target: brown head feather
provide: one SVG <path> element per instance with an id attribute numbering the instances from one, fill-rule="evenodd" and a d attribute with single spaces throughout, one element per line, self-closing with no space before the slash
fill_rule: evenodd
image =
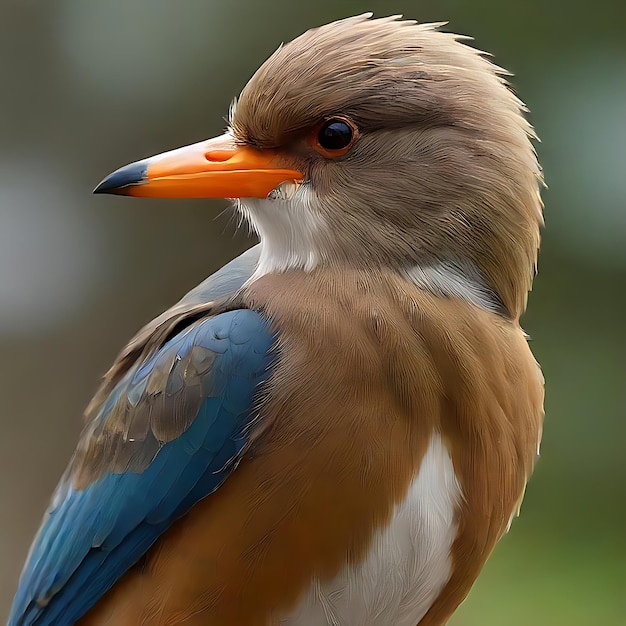
<path id="1" fill-rule="evenodd" d="M 438 25 L 402 21 L 395 17 L 372 20 L 368 14 L 335 22 L 310 31 L 278 49 L 248 82 L 231 114 L 235 140 L 262 148 L 279 147 L 307 175 L 308 185 L 315 196 L 314 211 L 327 227 L 319 234 L 318 251 L 322 263 L 383 264 L 394 267 L 442 262 L 462 268 L 473 267 L 514 319 L 523 312 L 535 269 L 542 220 L 541 173 L 531 141 L 535 133 L 524 115 L 525 107 L 502 79 L 503 71 L 488 61 L 482 53 L 462 43 L 460 36 L 436 30 Z M 349 153 L 337 159 L 326 159 L 312 150 L 304 139 L 321 120 L 336 115 L 349 117 L 359 127 L 359 136 Z"/>

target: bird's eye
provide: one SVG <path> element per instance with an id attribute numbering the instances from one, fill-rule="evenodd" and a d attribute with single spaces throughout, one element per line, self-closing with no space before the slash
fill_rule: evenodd
<path id="1" fill-rule="evenodd" d="M 325 122 L 318 132 L 318 142 L 323 149 L 335 151 L 344 149 L 352 143 L 353 130 L 347 122 L 338 119 Z"/>
<path id="2" fill-rule="evenodd" d="M 316 128 L 312 143 L 314 148 L 325 157 L 332 158 L 344 155 L 351 147 L 357 135 L 357 128 L 351 121 L 341 118 L 332 118 L 324 121 L 321 125 Z"/>

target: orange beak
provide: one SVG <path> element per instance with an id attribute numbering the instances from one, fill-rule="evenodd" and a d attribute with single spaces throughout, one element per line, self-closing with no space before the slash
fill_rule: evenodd
<path id="1" fill-rule="evenodd" d="M 302 181 L 303 173 L 285 167 L 278 151 L 260 150 L 249 147 L 237 146 L 229 134 L 225 135 L 174 150 L 122 167 L 108 176 L 95 188 L 94 193 L 103 193 L 144 197 L 181 198 L 265 198 L 272 190 L 285 181 Z"/>

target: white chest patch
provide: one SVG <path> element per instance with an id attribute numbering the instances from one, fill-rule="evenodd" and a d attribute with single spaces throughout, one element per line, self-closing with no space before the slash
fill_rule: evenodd
<path id="1" fill-rule="evenodd" d="M 462 499 L 462 494 L 449 453 L 438 434 L 434 434 L 422 462 L 420 470 L 410 486 L 404 501 L 397 506 L 390 524 L 378 532 L 364 561 L 355 566 L 347 566 L 333 579 L 324 583 L 316 579 L 292 613 L 279 622 L 287 626 L 415 626 L 425 614 L 449 578 L 451 571 L 450 548 L 457 534 L 456 512 Z"/>

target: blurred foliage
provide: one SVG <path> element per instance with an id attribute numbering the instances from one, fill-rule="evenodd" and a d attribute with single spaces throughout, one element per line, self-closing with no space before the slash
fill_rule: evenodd
<path id="1" fill-rule="evenodd" d="M 373 9 L 376 15 L 399 13 L 425 21 L 449 21 L 448 29 L 475 36 L 475 46 L 493 53 L 497 62 L 514 73 L 513 84 L 532 111 L 531 118 L 544 143 L 537 145 L 549 188 L 545 195 L 546 227 L 539 274 L 524 323 L 547 380 L 546 422 L 542 456 L 520 516 L 453 622 L 456 626 L 558 626 L 620 625 L 626 623 L 626 541 L 623 533 L 626 485 L 623 448 L 626 434 L 624 370 L 626 282 L 626 4 L 621 1 L 459 0 L 390 1 L 322 0 L 308 3 L 244 1 L 55 0 L 0 0 L 0 77 L 0 393 L 3 400 L 0 470 L 0 616 L 7 611 L 21 565 L 51 492 L 72 451 L 81 426 L 80 415 L 102 373 L 133 331 L 250 243 L 236 234 L 224 202 L 134 201 L 90 196 L 93 184 L 118 165 L 221 132 L 229 103 L 259 64 L 280 43 L 317 24 Z"/>

